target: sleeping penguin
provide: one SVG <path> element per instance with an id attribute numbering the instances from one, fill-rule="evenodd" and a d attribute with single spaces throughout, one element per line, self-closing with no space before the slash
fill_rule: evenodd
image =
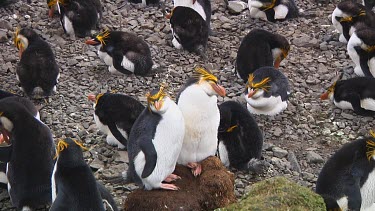
<path id="1" fill-rule="evenodd" d="M 88 164 L 84 161 L 82 149 L 86 149 L 82 144 L 76 140 L 73 140 L 69 138 L 65 138 L 64 140 L 59 140 L 57 147 L 57 152 L 55 158 L 57 158 L 51 179 L 52 183 L 52 203 L 50 211 L 57 211 L 70 210 L 68 211 L 93 210 L 97 211 L 101 210 L 105 210 L 103 202 L 110 206 L 108 210 L 118 210 L 111 196 L 109 195 L 112 204 L 105 202 L 101 195 L 100 191 L 104 191 L 104 193 L 108 198 L 108 191 L 102 185 L 97 183 L 95 178 Z"/>
<path id="2" fill-rule="evenodd" d="M 178 6 L 174 8 L 171 12 L 171 14 L 167 15 L 167 18 L 170 18 L 170 25 L 173 37 L 172 43 L 175 48 L 180 49 L 184 49 L 190 52 L 194 52 L 199 55 L 205 57 L 205 52 L 208 40 L 208 28 L 207 24 L 203 18 L 193 9 L 189 7 Z"/>
<path id="3" fill-rule="evenodd" d="M 348 41 L 351 35 L 355 30 L 355 28 L 352 28 L 356 23 L 361 22 L 369 26 L 370 27 L 375 28 L 375 15 L 373 11 L 368 10 L 361 4 L 351 1 L 342 1 L 336 7 L 332 14 L 332 22 L 337 31 L 340 33 L 339 41 L 345 43 Z"/>
<path id="4" fill-rule="evenodd" d="M 291 18 L 295 18 L 299 16 L 298 8 L 297 7 L 294 1 L 295 0 L 249 0 L 248 2 L 250 13 L 250 17 L 254 18 L 258 18 L 267 21 L 275 22 L 278 20 L 283 20 Z"/>
<path id="5" fill-rule="evenodd" d="M 326 163 L 319 174 L 316 186 L 316 192 L 322 196 L 326 204 L 327 210 L 375 210 L 375 160 L 375 134 L 372 132 L 372 136 L 350 142 L 341 147 Z"/>
<path id="6" fill-rule="evenodd" d="M 36 119 L 40 120 L 40 115 L 38 110 L 32 102 L 28 99 L 18 95 L 8 92 L 4 91 L 0 89 L 0 100 L 6 98 L 8 102 L 13 101 L 13 102 L 17 102 L 25 107 Z"/>
<path id="7" fill-rule="evenodd" d="M 236 65 L 236 69 L 237 75 L 241 78 L 246 82 L 248 80 L 248 76 L 256 70 L 261 67 L 268 66 L 274 66 L 278 69 L 281 62 L 287 56 L 290 49 L 290 45 L 288 41 L 284 36 L 266 31 L 262 29 L 252 29 L 243 39 L 237 53 Z"/>
<path id="8" fill-rule="evenodd" d="M 111 31 L 105 30 L 92 38 L 86 41 L 86 44 L 96 46 L 98 46 L 98 55 L 102 61 L 104 61 L 108 68 L 109 72 L 113 73 L 134 74 L 143 76 L 150 72 L 153 64 L 151 56 L 151 52 L 147 43 L 143 39 L 132 33 L 119 31 Z"/>
<path id="9" fill-rule="evenodd" d="M 350 57 L 355 64 L 354 72 L 359 76 L 375 77 L 375 28 L 371 28 L 363 25 L 353 33 L 349 40 L 347 46 L 347 50 Z"/>
<path id="10" fill-rule="evenodd" d="M 138 117 L 144 109 L 144 106 L 140 102 L 129 96 L 124 95 L 122 94 L 103 93 L 96 95 L 89 95 L 87 98 L 95 104 L 93 106 L 95 110 L 94 115 L 94 119 L 97 126 L 101 131 L 107 135 L 106 139 L 107 143 L 113 146 L 117 146 L 118 148 L 123 149 L 127 146 L 127 142 L 128 136 L 134 123 Z"/>
<path id="11" fill-rule="evenodd" d="M 194 9 L 206 22 L 210 33 L 211 31 L 210 25 L 211 17 L 211 4 L 210 0 L 173 0 L 174 6 L 175 7 L 179 6 L 188 7 Z"/>
<path id="12" fill-rule="evenodd" d="M 16 71 L 17 80 L 20 82 L 20 87 L 29 97 L 40 98 L 49 96 L 56 92 L 56 86 L 58 82 L 59 74 L 59 69 L 55 59 L 55 57 L 49 44 L 40 37 L 34 30 L 28 28 L 24 28 L 15 32 L 14 43 L 19 50 L 20 61 L 17 66 Z"/>
<path id="13" fill-rule="evenodd" d="M 284 74 L 276 69 L 272 67 L 261 67 L 253 73 L 249 75 L 244 95 L 247 103 L 247 107 L 250 113 L 257 114 L 261 114 L 266 115 L 273 116 L 279 113 L 287 108 L 287 103 L 289 92 L 289 85 L 288 80 Z"/>
<path id="14" fill-rule="evenodd" d="M 261 155 L 263 143 L 263 135 L 255 120 L 247 110 L 247 109 L 237 102 L 233 101 L 228 101 L 219 105 L 220 115 L 220 122 L 218 136 L 218 154 L 223 164 L 227 167 L 232 167 L 241 170 L 245 170 L 249 169 L 249 161 L 253 159 L 256 160 L 261 160 Z"/>
<path id="15" fill-rule="evenodd" d="M 195 73 L 185 84 L 180 90 L 177 100 L 179 108 L 181 110 L 185 120 L 185 134 L 181 151 L 178 159 L 178 163 L 187 166 L 192 169 L 193 176 L 201 175 L 202 169 L 200 162 L 210 156 L 214 156 L 217 150 L 218 139 L 217 135 L 220 121 L 220 115 L 217 103 L 217 95 L 225 97 L 225 89 L 219 85 L 217 77 L 208 71 L 202 68 L 196 68 Z"/>
<path id="16" fill-rule="evenodd" d="M 128 149 L 129 161 L 129 168 L 127 174 L 127 180 L 135 182 L 140 185 L 143 185 L 146 190 L 157 189 L 174 190 L 178 190 L 178 186 L 169 183 L 181 178 L 178 175 L 172 174 L 175 169 L 177 159 L 181 149 L 185 130 L 184 118 L 180 110 L 174 101 L 172 101 L 165 91 L 164 84 L 158 89 L 156 89 L 146 95 L 147 97 L 148 106 L 143 111 L 134 124 L 129 137 Z"/>
<path id="17" fill-rule="evenodd" d="M 375 116 L 375 78 L 365 77 L 358 77 L 345 80 L 340 80 L 341 76 L 338 80 L 331 85 L 325 93 L 321 95 L 320 99 L 323 100 L 329 99 L 334 102 L 336 106 L 342 109 L 349 109 L 354 110 L 355 113 L 362 116 Z"/>
<path id="18" fill-rule="evenodd" d="M 49 204 L 51 201 L 51 177 L 54 163 L 53 158 L 55 153 L 55 149 L 51 132 L 47 126 L 32 116 L 28 110 L 23 106 L 16 102 L 7 102 L 7 98 L 0 100 L 0 129 L 6 142 L 11 145 L 11 153 L 9 159 L 2 162 L 7 162 L 6 174 L 8 179 L 8 190 L 12 204 L 18 210 L 28 210 Z"/>

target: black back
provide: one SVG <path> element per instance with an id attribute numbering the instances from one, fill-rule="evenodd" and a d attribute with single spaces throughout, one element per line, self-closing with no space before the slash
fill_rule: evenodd
<path id="1" fill-rule="evenodd" d="M 25 106 L 25 107 L 34 117 L 36 116 L 38 111 L 36 107 L 34 105 L 29 99 L 22 97 L 18 95 L 12 94 L 12 93 L 1 90 L 0 91 L 0 100 L 4 98 L 10 98 L 6 101 L 11 101 L 20 103 L 21 105 Z"/>

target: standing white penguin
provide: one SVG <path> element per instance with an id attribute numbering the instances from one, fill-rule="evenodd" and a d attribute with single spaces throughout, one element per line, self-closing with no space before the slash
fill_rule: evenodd
<path id="1" fill-rule="evenodd" d="M 220 120 L 220 115 L 217 103 L 217 95 L 225 96 L 225 90 L 222 86 L 218 85 L 218 79 L 213 74 L 202 68 L 196 68 L 196 74 L 186 82 L 186 83 L 181 89 L 177 100 L 179 108 L 180 108 L 184 116 L 186 128 L 182 149 L 178 159 L 178 164 L 186 165 L 192 169 L 194 176 L 200 175 L 202 169 L 199 162 L 207 158 L 216 154 L 218 139 L 217 137 Z"/>
<path id="2" fill-rule="evenodd" d="M 178 187 L 173 184 L 163 183 L 161 182 L 171 182 L 181 178 L 173 173 L 174 172 L 178 156 L 180 152 L 183 140 L 185 129 L 184 119 L 182 114 L 176 103 L 172 101 L 165 91 L 164 84 L 158 89 L 154 89 L 152 92 L 147 94 L 148 107 L 144 109 L 134 124 L 130 133 L 128 145 L 129 167 L 127 174 L 127 180 L 135 182 L 140 185 L 142 184 L 146 190 L 157 189 L 178 190 Z"/>

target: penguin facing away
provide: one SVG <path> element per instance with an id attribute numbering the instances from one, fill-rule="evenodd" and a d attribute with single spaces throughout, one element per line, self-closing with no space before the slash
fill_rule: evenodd
<path id="1" fill-rule="evenodd" d="M 153 63 L 151 56 L 151 52 L 147 43 L 143 39 L 132 33 L 119 31 L 110 31 L 106 30 L 98 34 L 91 39 L 87 40 L 85 44 L 96 46 L 98 46 L 98 55 L 102 61 L 104 61 L 108 68 L 109 72 L 113 73 L 134 74 L 143 76 L 149 73 L 152 68 Z"/>
<path id="2" fill-rule="evenodd" d="M 375 78 L 365 77 L 358 77 L 345 80 L 340 80 L 341 76 L 338 80 L 334 82 L 320 98 L 322 100 L 330 99 L 336 106 L 342 109 L 349 109 L 353 110 L 356 114 L 364 116 L 375 116 Z"/>
<path id="3" fill-rule="evenodd" d="M 38 110 L 32 102 L 28 99 L 12 93 L 4 91 L 5 90 L 0 90 L 0 100 L 6 98 L 7 98 L 7 101 L 12 101 L 17 102 L 23 105 L 36 119 L 40 120 L 40 115 Z M 1 144 L 1 140 L 0 142 Z"/>
<path id="4" fill-rule="evenodd" d="M 218 139 L 217 137 L 220 120 L 220 115 L 217 103 L 217 95 L 225 97 L 225 89 L 219 85 L 217 77 L 208 71 L 202 68 L 196 68 L 195 73 L 185 84 L 180 90 L 177 100 L 178 106 L 182 112 L 185 120 L 185 132 L 182 149 L 178 159 L 178 163 L 187 166 L 192 169 L 192 172 L 194 176 L 200 175 L 202 170 L 200 162 L 210 156 L 214 156 L 217 150 Z"/>
<path id="5" fill-rule="evenodd" d="M 147 190 L 155 189 L 178 190 L 178 187 L 173 184 L 167 184 L 180 178 L 178 175 L 172 174 L 175 169 L 178 156 L 180 152 L 185 130 L 184 119 L 180 110 L 174 101 L 172 101 L 165 91 L 165 86 L 163 83 L 160 88 L 154 90 L 146 95 L 148 104 L 147 108 L 145 108 L 136 121 L 133 126 L 129 138 L 128 146 L 129 166 L 127 173 L 127 180 L 130 182 L 135 182 L 139 185 L 143 184 L 143 187 Z M 162 183 L 164 181 L 169 183 Z"/>
<path id="6" fill-rule="evenodd" d="M 188 7 L 193 9 L 206 21 L 209 32 L 211 30 L 210 26 L 211 18 L 211 4 L 210 0 L 173 0 L 174 6 L 175 7 L 179 6 Z"/>
<path id="7" fill-rule="evenodd" d="M 316 186 L 316 192 L 322 196 L 326 204 L 327 210 L 374 210 L 375 206 L 375 181 L 375 134 L 372 132 L 372 136 L 350 142 L 341 147 L 326 163 L 319 174 Z"/>
<path id="8" fill-rule="evenodd" d="M 11 155 L 7 161 L 6 173 L 8 180 L 8 190 L 12 204 L 19 210 L 27 210 L 51 203 L 51 177 L 53 169 L 53 158 L 55 151 L 52 135 L 48 127 L 38 120 L 33 117 L 25 107 L 16 102 L 7 102 L 6 98 L 0 101 L 0 130 L 5 138 L 5 141 L 11 144 Z"/>
<path id="9" fill-rule="evenodd" d="M 347 50 L 350 57 L 355 64 L 354 72 L 359 76 L 375 77 L 375 28 L 371 28 L 363 24 L 363 25 L 352 34 L 347 45 Z"/>
<path id="10" fill-rule="evenodd" d="M 279 113 L 287 108 L 287 103 L 289 92 L 290 92 L 288 80 L 284 74 L 276 69 L 272 67 L 261 67 L 253 73 L 249 75 L 248 80 L 244 94 L 245 99 L 247 103 L 247 107 L 250 113 L 257 114 L 261 114 L 266 115 L 273 116 Z"/>
<path id="11" fill-rule="evenodd" d="M 290 45 L 288 41 L 284 36 L 266 31 L 262 29 L 252 29 L 243 39 L 237 53 L 236 66 L 235 66 L 237 74 L 242 79 L 246 82 L 248 79 L 249 75 L 259 68 L 266 66 L 275 66 L 275 68 L 279 68 L 279 66 L 282 60 L 287 57 L 290 49 Z"/>
<path id="12" fill-rule="evenodd" d="M 294 1 L 295 0 L 249 0 L 248 2 L 250 13 L 250 17 L 254 18 L 258 18 L 267 21 L 275 22 L 279 20 L 283 20 L 291 18 L 295 18 L 299 16 L 298 8 L 297 7 Z"/>
<path id="13" fill-rule="evenodd" d="M 37 98 L 40 98 L 52 95 L 56 91 L 56 87 L 60 75 L 58 66 L 55 60 L 55 57 L 49 44 L 40 37 L 34 30 L 28 28 L 24 28 L 15 32 L 14 42 L 15 46 L 19 49 L 20 61 L 17 66 L 16 71 L 17 80 L 20 82 L 21 89 L 29 96 Z"/>
<path id="14" fill-rule="evenodd" d="M 126 148 L 128 136 L 134 123 L 138 117 L 144 109 L 144 106 L 140 102 L 129 96 L 121 94 L 106 93 L 102 93 L 97 95 L 89 95 L 88 99 L 94 103 L 94 119 L 98 129 L 107 135 L 106 139 L 107 143 L 114 146 L 118 146 L 118 148 L 122 149 Z"/>
<path id="15" fill-rule="evenodd" d="M 261 155 L 263 143 L 263 135 L 255 120 L 247 110 L 247 109 L 237 102 L 233 101 L 228 101 L 219 105 L 220 115 L 220 122 L 218 136 L 218 154 L 223 164 L 227 167 L 232 167 L 241 170 L 245 170 L 249 168 L 248 164 L 251 159 L 261 159 Z"/>

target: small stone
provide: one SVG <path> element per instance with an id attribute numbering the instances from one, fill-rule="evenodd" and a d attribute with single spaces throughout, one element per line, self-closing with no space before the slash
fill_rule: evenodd
<path id="1" fill-rule="evenodd" d="M 288 153 L 288 151 L 280 148 L 281 147 L 274 147 L 272 148 L 273 154 L 274 156 L 280 158 L 281 158 L 285 157 Z"/>
<path id="2" fill-rule="evenodd" d="M 229 13 L 234 14 L 239 14 L 248 7 L 247 3 L 246 3 L 242 1 L 229 1 L 228 3 L 228 7 Z"/>
<path id="3" fill-rule="evenodd" d="M 288 158 L 287 156 L 289 163 L 290 161 L 291 167 L 292 170 L 297 172 L 299 173 L 301 172 L 301 168 L 295 155 L 293 152 L 289 152 L 288 154 Z"/>
<path id="4" fill-rule="evenodd" d="M 104 162 L 100 160 L 97 158 L 96 158 L 90 163 L 90 167 L 95 171 L 104 167 Z"/>
<path id="5" fill-rule="evenodd" d="M 6 42 L 8 39 L 6 32 L 2 31 L 0 31 L 0 43 Z"/>
<path id="6" fill-rule="evenodd" d="M 276 137 L 280 137 L 283 132 L 282 132 L 281 128 L 277 127 L 276 126 L 273 132 L 273 133 Z"/>
<path id="7" fill-rule="evenodd" d="M 324 161 L 324 160 L 320 155 L 315 152 L 311 151 L 309 151 L 306 156 L 307 161 L 310 163 L 323 163 Z"/>

